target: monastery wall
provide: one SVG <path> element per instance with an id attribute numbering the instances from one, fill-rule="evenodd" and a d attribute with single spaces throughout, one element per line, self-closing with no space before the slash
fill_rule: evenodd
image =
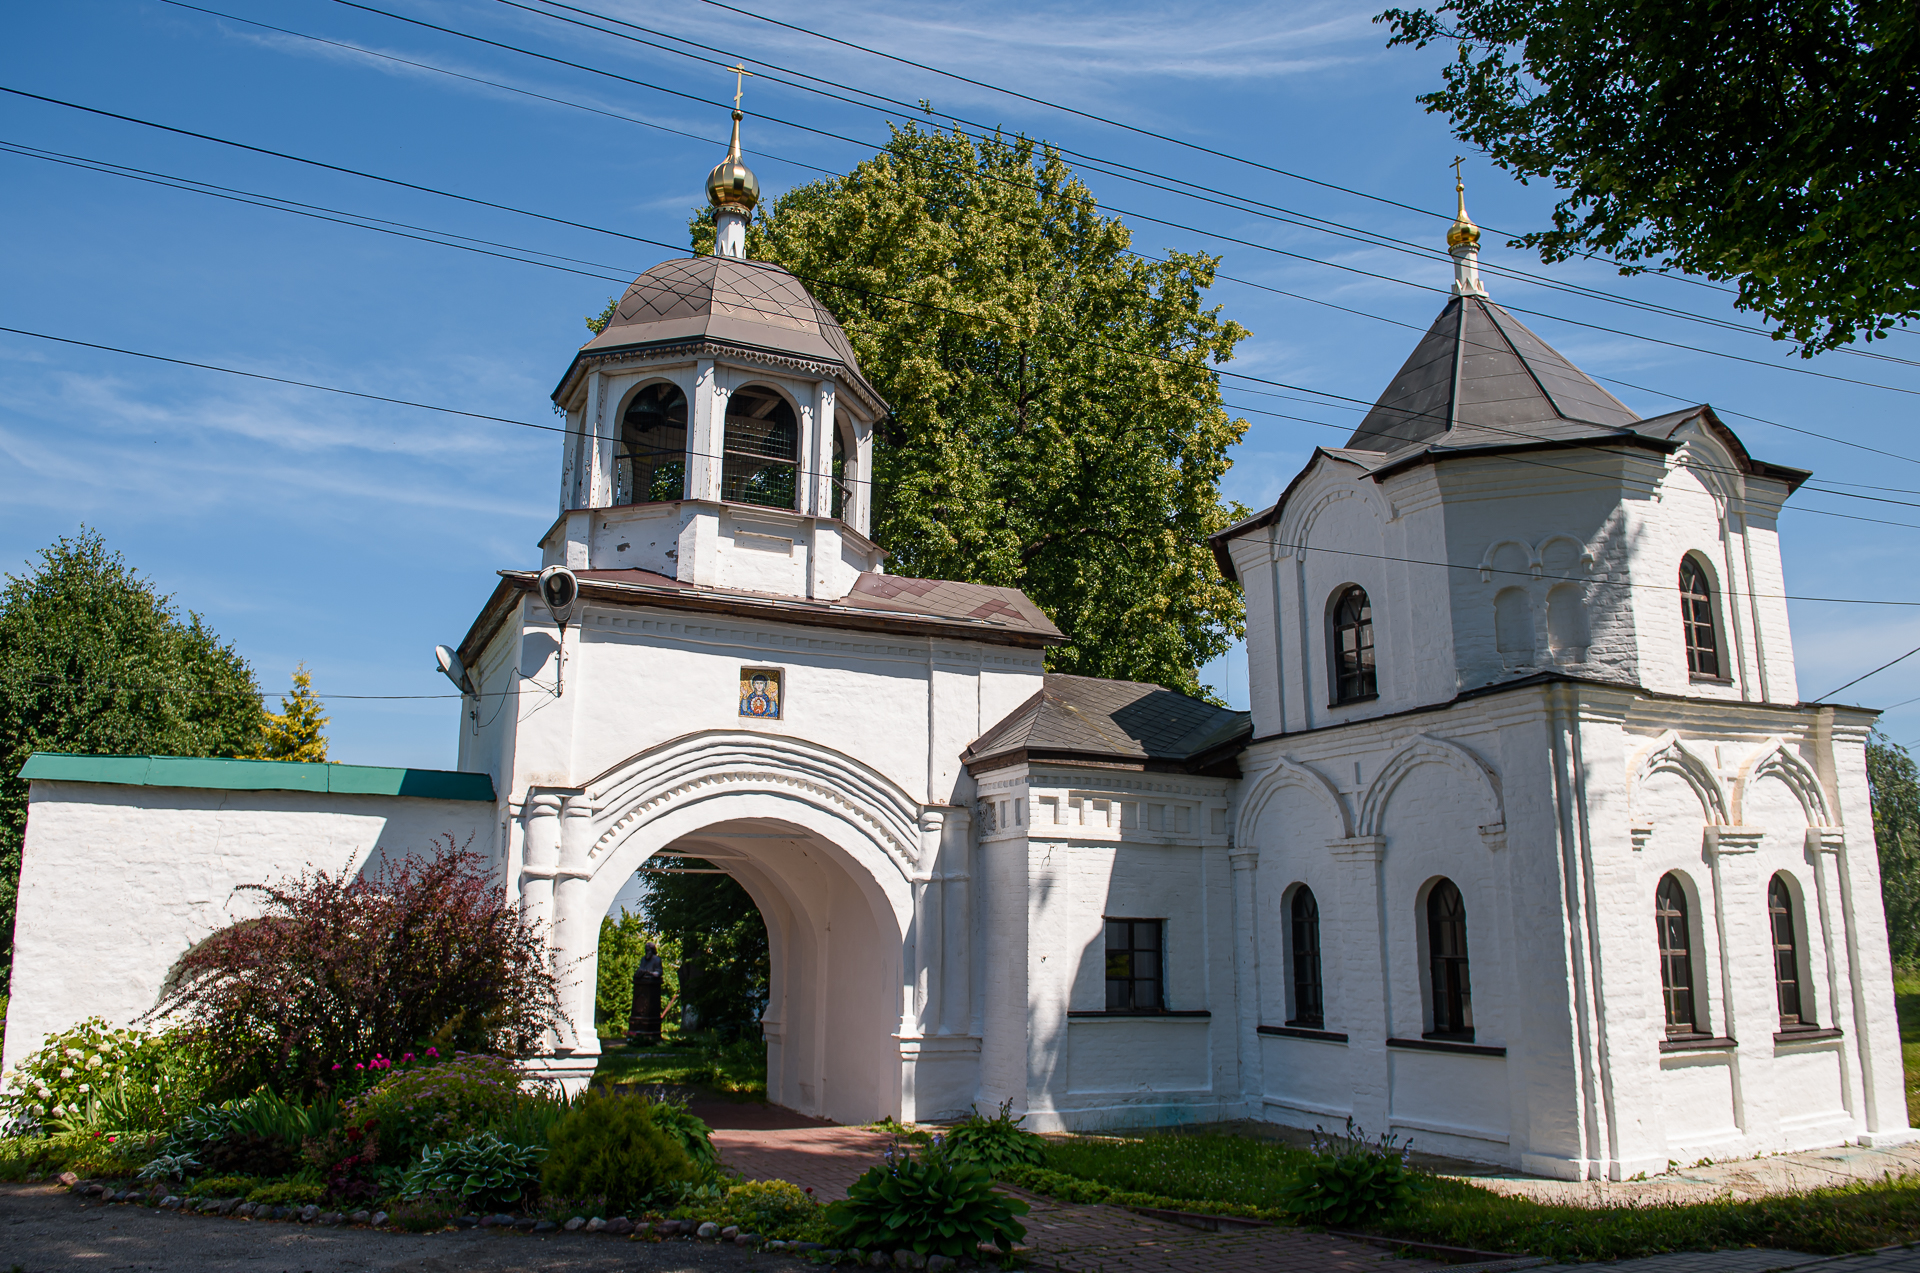
<path id="1" fill-rule="evenodd" d="M 283 881 L 308 870 L 360 872 L 380 855 L 426 850 L 442 834 L 491 856 L 497 837 L 494 802 L 302 790 L 218 789 L 38 780 L 31 781 L 14 945 L 13 992 L 7 1010 L 4 1069 L 41 1047 L 45 1037 L 96 1014 L 117 1025 L 131 1024 L 155 1007 L 171 967 L 189 948 L 217 931 L 261 912 L 260 898 L 240 886 Z M 401 773 L 348 766 L 292 765 L 302 771 Z M 186 761 L 195 766 L 276 766 L 270 762 Z"/>

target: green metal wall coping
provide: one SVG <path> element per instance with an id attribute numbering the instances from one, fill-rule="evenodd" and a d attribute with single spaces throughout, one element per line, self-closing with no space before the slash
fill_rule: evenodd
<path id="1" fill-rule="evenodd" d="M 239 790 L 277 790 L 494 802 L 495 794 L 490 775 L 480 773 L 267 760 L 165 756 L 110 756 L 36 752 L 29 756 L 19 775 L 26 779 L 144 786 Z"/>

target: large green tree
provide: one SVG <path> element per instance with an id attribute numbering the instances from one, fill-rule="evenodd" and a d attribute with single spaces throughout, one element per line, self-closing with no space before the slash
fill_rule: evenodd
<path id="1" fill-rule="evenodd" d="M 1023 588 L 1071 640 L 1048 656 L 1054 670 L 1148 681 L 1199 694 L 1198 669 L 1244 630 L 1241 597 L 1218 573 L 1205 540 L 1246 511 L 1219 496 L 1229 448 L 1247 428 L 1223 409 L 1215 368 L 1230 359 L 1246 330 L 1203 304 L 1218 258 L 1175 252 L 1155 261 L 1132 254 L 1127 226 L 1105 215 L 1057 153 L 1025 139 L 974 139 L 907 127 L 896 130 L 888 147 L 847 174 L 795 188 L 759 212 L 748 232 L 748 256 L 788 267 L 843 322 L 866 374 L 893 408 L 876 445 L 873 531 L 897 573 Z M 692 223 L 696 251 L 713 250 L 711 211 Z"/>
<path id="2" fill-rule="evenodd" d="M 1454 44 L 1443 87 L 1417 99 L 1448 117 L 1457 136 L 1521 178 L 1546 177 L 1564 190 L 1552 228 L 1515 240 L 1554 262 L 1582 252 L 1609 253 L 1633 272 L 1653 264 L 1738 283 L 1738 305 L 1764 314 L 1808 355 L 1920 316 L 1920 7 L 1911 0 L 1446 0 L 1433 9 L 1390 9 L 1375 19 L 1392 26 L 1391 45 Z"/>
<path id="3" fill-rule="evenodd" d="M 1895 964 L 1910 968 L 1920 964 L 1920 773 L 1908 751 L 1875 732 L 1866 748 L 1872 807 L 1890 949 Z"/>
<path id="4" fill-rule="evenodd" d="M 19 770 L 34 751 L 107 754 L 234 755 L 256 744 L 263 720 L 258 688 L 249 665 L 195 613 L 185 616 L 91 530 L 59 540 L 24 575 L 7 575 L 0 596 L 0 962 L 0 976 L 10 976 L 13 924 L 29 787 Z"/>
<path id="5" fill-rule="evenodd" d="M 698 976 L 689 984 L 677 962 L 670 972 L 680 1005 L 693 1007 L 701 1030 L 711 1030 L 725 1040 L 752 1036 L 767 1002 L 770 976 L 770 950 L 764 921 L 747 891 L 733 878 L 719 873 L 705 860 L 689 858 L 660 858 L 648 864 L 662 873 L 651 877 L 638 907 L 646 928 L 677 942 L 680 958 L 697 964 Z M 669 947 L 661 946 L 662 959 L 669 958 Z"/>

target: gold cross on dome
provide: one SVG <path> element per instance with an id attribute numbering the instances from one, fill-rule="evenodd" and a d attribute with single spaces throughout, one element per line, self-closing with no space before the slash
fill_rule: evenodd
<path id="1" fill-rule="evenodd" d="M 745 71 L 743 62 L 730 69 L 736 74 L 735 111 L 739 110 L 743 92 L 743 78 L 752 76 L 756 73 Z"/>
<path id="2" fill-rule="evenodd" d="M 1461 174 L 1461 166 L 1464 161 L 1464 157 L 1457 155 L 1453 162 L 1456 172 L 1456 183 L 1457 187 L 1463 188 L 1463 180 Z"/>

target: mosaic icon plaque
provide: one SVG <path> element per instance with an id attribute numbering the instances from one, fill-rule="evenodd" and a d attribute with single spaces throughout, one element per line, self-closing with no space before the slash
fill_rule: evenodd
<path id="1" fill-rule="evenodd" d="M 780 669 L 760 668 L 742 668 L 740 675 L 739 716 L 763 719 L 779 719 L 781 715 L 782 673 Z"/>

